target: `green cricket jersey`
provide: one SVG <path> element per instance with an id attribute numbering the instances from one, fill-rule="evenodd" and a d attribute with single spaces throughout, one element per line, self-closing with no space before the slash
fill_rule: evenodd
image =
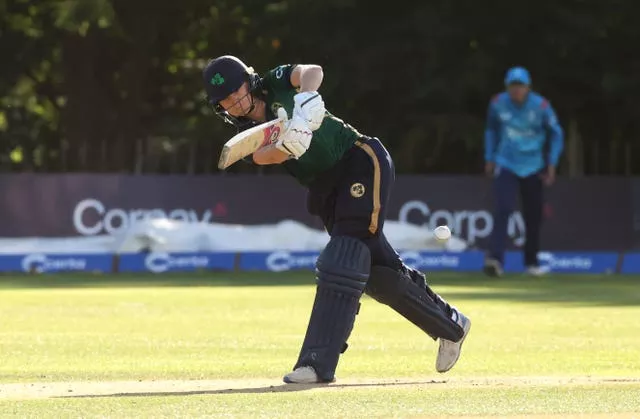
<path id="1" fill-rule="evenodd" d="M 313 134 L 309 149 L 298 159 L 291 159 L 283 163 L 287 170 L 303 185 L 307 185 L 315 179 L 318 175 L 334 166 L 362 135 L 354 128 L 327 111 L 322 124 Z M 295 65 L 282 65 L 267 72 L 263 79 L 263 89 L 266 96 L 267 120 L 275 118 L 279 107 L 283 107 L 291 118 L 294 105 L 293 96 L 298 93 L 298 89 L 294 88 L 290 82 L 290 74 Z"/>

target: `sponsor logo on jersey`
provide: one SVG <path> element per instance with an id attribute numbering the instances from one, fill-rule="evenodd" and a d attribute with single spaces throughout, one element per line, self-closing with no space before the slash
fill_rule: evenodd
<path id="1" fill-rule="evenodd" d="M 281 103 L 277 102 L 275 102 L 271 104 L 271 112 L 275 115 L 277 115 L 277 112 L 280 107 L 284 107 Z"/>

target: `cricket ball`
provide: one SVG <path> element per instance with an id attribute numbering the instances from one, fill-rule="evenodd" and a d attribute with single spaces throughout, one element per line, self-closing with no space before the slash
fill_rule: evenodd
<path id="1" fill-rule="evenodd" d="M 446 242 L 451 237 L 451 233 L 450 229 L 446 226 L 442 225 L 444 226 L 439 226 L 435 228 L 433 233 L 435 238 L 439 242 Z"/>

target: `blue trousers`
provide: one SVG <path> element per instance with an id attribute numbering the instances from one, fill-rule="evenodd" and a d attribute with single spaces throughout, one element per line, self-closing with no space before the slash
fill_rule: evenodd
<path id="1" fill-rule="evenodd" d="M 543 205 L 543 184 L 538 172 L 526 177 L 520 177 L 507 169 L 499 168 L 494 179 L 494 195 L 495 199 L 494 218 L 494 226 L 491 243 L 490 257 L 504 263 L 504 253 L 506 246 L 508 222 L 510 216 L 515 209 L 519 191 L 525 227 L 525 235 L 524 258 L 525 266 L 538 266 L 537 254 L 540 249 L 540 239 Z"/>

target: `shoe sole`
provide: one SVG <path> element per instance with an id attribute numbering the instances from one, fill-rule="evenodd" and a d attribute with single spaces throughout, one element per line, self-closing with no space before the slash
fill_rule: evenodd
<path id="1" fill-rule="evenodd" d="M 461 353 L 462 347 L 463 344 L 469 334 L 471 326 L 471 321 L 468 317 L 467 319 L 467 323 L 465 326 L 464 330 L 465 332 L 460 343 L 460 347 L 458 353 L 458 354 L 451 366 L 445 370 L 438 370 L 436 366 L 436 368 L 437 372 L 442 373 L 443 373 L 447 372 L 453 368 L 459 359 Z"/>
<path id="2" fill-rule="evenodd" d="M 284 377 L 283 380 L 284 383 L 289 384 L 315 384 L 319 382 L 315 381 L 317 382 L 300 382 L 291 380 L 287 377 Z"/>
<path id="3" fill-rule="evenodd" d="M 328 384 L 333 383 L 337 380 L 334 378 L 329 381 L 325 381 L 319 380 L 311 382 L 303 382 L 293 381 L 286 376 L 284 377 L 283 378 L 283 382 L 287 384 Z"/>

